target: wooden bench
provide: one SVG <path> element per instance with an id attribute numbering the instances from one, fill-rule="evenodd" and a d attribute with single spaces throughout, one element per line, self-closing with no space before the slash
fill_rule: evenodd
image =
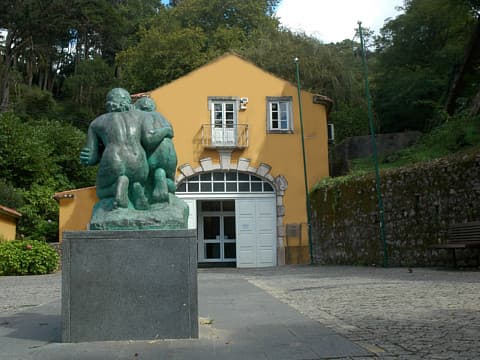
<path id="1" fill-rule="evenodd" d="M 474 221 L 476 222 L 471 222 L 451 225 L 448 229 L 447 234 L 447 244 L 440 244 L 431 246 L 430 248 L 439 249 L 448 249 L 452 251 L 454 268 L 457 266 L 456 261 L 456 249 L 461 249 L 480 248 L 480 221 Z M 479 265 L 479 255 L 477 251 L 477 268 Z"/>

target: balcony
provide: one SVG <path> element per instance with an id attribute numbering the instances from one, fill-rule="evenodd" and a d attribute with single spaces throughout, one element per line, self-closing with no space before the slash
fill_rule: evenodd
<path id="1" fill-rule="evenodd" d="M 243 149 L 248 147 L 248 124 L 237 124 L 229 126 L 220 126 L 212 124 L 205 124 L 201 126 L 201 140 L 202 146 L 208 149 Z"/>

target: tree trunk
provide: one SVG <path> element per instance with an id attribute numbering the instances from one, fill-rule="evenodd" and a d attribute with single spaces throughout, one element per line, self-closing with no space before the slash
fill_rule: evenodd
<path id="1" fill-rule="evenodd" d="M 27 83 L 29 87 L 31 87 L 33 83 L 33 61 L 31 58 L 27 63 Z"/>

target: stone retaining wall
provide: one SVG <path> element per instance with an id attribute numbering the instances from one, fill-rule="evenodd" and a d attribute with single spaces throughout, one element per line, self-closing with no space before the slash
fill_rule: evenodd
<path id="1" fill-rule="evenodd" d="M 431 162 L 399 169 L 386 171 L 381 174 L 382 190 L 385 212 L 385 232 L 390 266 L 405 266 L 442 265 L 451 264 L 451 252 L 444 250 L 430 250 L 429 245 L 445 243 L 447 229 L 450 224 L 480 220 L 480 153 L 475 153 L 436 160 Z M 379 219 L 374 175 L 368 175 L 318 189 L 312 194 L 314 259 L 316 263 L 341 264 L 383 264 L 383 245 L 380 239 Z M 478 249 L 457 252 L 460 265 L 473 265 Z"/>

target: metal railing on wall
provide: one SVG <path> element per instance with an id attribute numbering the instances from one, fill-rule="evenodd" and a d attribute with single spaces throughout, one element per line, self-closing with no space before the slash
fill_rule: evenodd
<path id="1" fill-rule="evenodd" d="M 217 126 L 213 124 L 203 124 L 201 127 L 201 142 L 203 147 L 210 148 L 244 148 L 248 147 L 249 137 L 248 128 L 248 124 L 239 124 L 231 126 Z"/>

